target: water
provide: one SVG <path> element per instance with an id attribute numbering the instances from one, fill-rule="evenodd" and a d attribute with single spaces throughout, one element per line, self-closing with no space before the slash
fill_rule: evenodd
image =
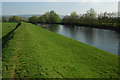
<path id="1" fill-rule="evenodd" d="M 107 51 L 114 54 L 118 55 L 118 42 L 120 38 L 120 34 L 114 31 L 110 30 L 101 29 L 91 28 L 79 26 L 74 26 L 62 25 L 58 25 L 54 24 L 54 25 L 49 24 L 45 25 L 46 24 L 42 25 L 47 29 L 54 32 L 65 36 L 79 41 L 92 46 L 96 47 L 105 51 Z"/>

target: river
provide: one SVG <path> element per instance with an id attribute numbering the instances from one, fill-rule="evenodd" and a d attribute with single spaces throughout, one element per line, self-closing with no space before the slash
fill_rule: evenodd
<path id="1" fill-rule="evenodd" d="M 120 37 L 120 33 L 110 30 L 101 29 L 93 28 L 78 26 L 63 25 L 53 24 L 38 24 L 38 26 L 42 25 L 43 26 L 47 29 L 54 32 L 65 36 L 73 39 L 84 43 L 98 48 L 105 51 L 118 55 L 118 46 Z"/>

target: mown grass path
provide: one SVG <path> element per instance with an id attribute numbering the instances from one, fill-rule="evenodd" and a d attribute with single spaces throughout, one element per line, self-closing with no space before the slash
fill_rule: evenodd
<path id="1" fill-rule="evenodd" d="M 118 70 L 118 56 L 101 50 L 96 48 L 77 41 L 63 36 L 55 33 L 36 26 L 32 24 L 28 23 L 22 23 L 22 24 L 18 29 L 14 31 L 14 37 L 10 40 L 9 41 L 8 46 L 6 46 L 3 50 L 3 78 L 117 78 L 119 73 Z"/>

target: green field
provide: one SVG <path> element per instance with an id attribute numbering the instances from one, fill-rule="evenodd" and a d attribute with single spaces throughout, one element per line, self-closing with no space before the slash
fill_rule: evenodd
<path id="1" fill-rule="evenodd" d="M 11 39 L 9 41 L 6 47 L 4 48 L 3 49 L 3 63 L 2 68 L 3 74 L 3 78 L 117 78 L 119 73 L 118 70 L 118 56 L 110 53 L 85 44 L 72 39 L 66 37 L 47 30 L 36 26 L 32 24 L 28 23 L 22 23 L 22 25 L 18 27 L 19 28 L 14 31 L 14 37 Z M 8 26 L 8 23 L 4 23 L 4 25 Z M 13 26 L 17 24 L 10 23 L 14 25 Z"/>

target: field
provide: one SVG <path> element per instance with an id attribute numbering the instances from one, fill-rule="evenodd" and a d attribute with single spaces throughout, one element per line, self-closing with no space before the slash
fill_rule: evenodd
<path id="1" fill-rule="evenodd" d="M 11 38 L 3 49 L 3 56 L 2 54 L 3 63 L 2 67 L 3 75 L 2 73 L 3 78 L 20 78 L 18 79 L 25 78 L 117 78 L 119 73 L 118 70 L 118 56 L 110 53 L 85 44 L 72 39 L 66 37 L 47 30 L 29 23 L 22 23 L 14 32 L 14 34 L 12 38 Z M 2 28 L 6 28 L 10 23 L 4 23 Z M 15 23 L 11 23 L 11 26 L 13 27 L 17 24 Z M 7 34 L 5 32 L 3 35 Z M 3 26 L 5 25 L 6 27 Z"/>

